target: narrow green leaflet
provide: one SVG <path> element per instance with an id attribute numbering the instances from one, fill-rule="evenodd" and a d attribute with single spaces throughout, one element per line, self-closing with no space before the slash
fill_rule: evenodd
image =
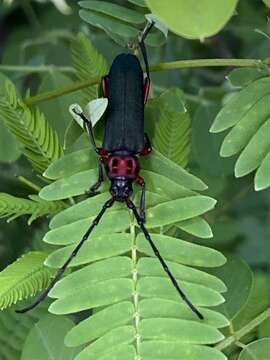
<path id="1" fill-rule="evenodd" d="M 184 0 L 170 0 L 170 7 L 164 0 L 146 0 L 146 2 L 151 11 L 163 21 L 170 30 L 183 37 L 194 39 L 202 39 L 215 34 L 224 26 L 234 13 L 238 0 L 220 0 L 217 2 L 210 0 L 203 0 L 199 1 L 195 0 L 189 0 L 188 2 Z"/>
<path id="2" fill-rule="evenodd" d="M 43 175 L 45 177 L 49 179 L 55 180 L 75 174 L 81 171 L 87 170 L 90 168 L 95 168 L 97 165 L 97 161 L 98 161 L 96 153 L 88 146 L 87 148 L 73 152 L 69 154 L 66 154 L 58 160 L 53 162 L 46 170 Z M 70 163 L 74 164 L 71 168 Z"/>
<path id="3" fill-rule="evenodd" d="M 159 116 L 154 118 L 152 122 L 154 126 L 153 136 L 151 138 L 154 148 L 161 153 L 167 158 L 184 168 L 188 164 L 190 149 L 190 134 L 191 126 L 189 114 L 186 108 L 182 92 L 176 88 L 171 88 L 162 94 L 159 98 L 154 100 L 155 112 L 159 111 Z"/>
<path id="4" fill-rule="evenodd" d="M 211 273 L 221 278 L 224 282 L 228 289 L 224 296 L 226 298 L 226 302 L 217 309 L 223 313 L 226 317 L 232 321 L 236 316 L 244 307 L 246 304 L 253 285 L 253 276 L 251 270 L 245 262 L 239 258 L 235 257 L 229 257 L 227 262 L 224 266 L 219 269 L 212 270 Z"/>
<path id="5" fill-rule="evenodd" d="M 43 265 L 44 261 L 47 257 L 47 253 L 35 252 L 31 252 L 25 255 L 24 255 L 16 261 L 4 269 L 0 274 L 0 309 L 2 310 L 16 303 L 20 300 L 28 298 L 34 295 L 47 286 L 54 271 Z"/>
<path id="6" fill-rule="evenodd" d="M 257 169 L 255 177 L 255 190 L 262 190 L 269 186 L 269 164 L 270 144 L 268 135 L 270 125 L 270 94 L 269 89 L 270 81 L 270 77 L 262 77 L 250 83 L 230 100 L 221 110 L 217 116 L 210 130 L 213 133 L 220 132 L 227 129 L 232 128 L 228 133 L 223 141 L 220 152 L 221 156 L 227 157 L 232 156 L 241 152 L 235 164 L 235 177 L 242 177 Z"/>
<path id="7" fill-rule="evenodd" d="M 143 27 L 144 23 L 146 23 L 146 19 L 143 13 L 140 11 L 106 1 L 88 0 L 86 1 L 80 1 L 79 4 L 82 9 L 79 12 L 80 18 L 89 24 L 105 31 L 107 35 L 113 39 L 114 41 L 122 46 L 126 46 L 129 40 L 134 41 L 138 36 Z M 159 46 L 163 44 L 165 40 L 165 37 L 161 31 L 156 31 L 152 30 L 145 42 L 151 46 Z M 141 7 L 145 5 L 141 0 L 133 0 L 133 2 Z"/>
<path id="8" fill-rule="evenodd" d="M 250 68 L 247 67 L 243 68 L 237 68 L 233 70 L 228 74 L 227 78 L 233 86 L 242 88 L 248 85 L 258 79 L 264 77 L 268 76 L 268 71 L 264 68 L 256 68 L 252 67 Z"/>
<path id="9" fill-rule="evenodd" d="M 80 1 L 79 4 L 82 8 L 90 10 L 93 10 L 118 19 L 127 22 L 127 23 L 140 24 L 144 23 L 145 19 L 143 15 L 137 11 L 126 8 L 117 4 L 111 3 L 104 1 L 90 0 L 86 0 L 84 1 Z"/>
<path id="10" fill-rule="evenodd" d="M 59 317 L 51 315 L 46 315 L 48 316 L 42 318 L 38 323 L 34 325 L 27 338 L 24 346 L 22 355 L 21 360 L 49 360 L 72 360 L 76 354 L 78 350 L 69 348 L 64 345 L 64 337 L 68 331 L 72 328 L 73 322 L 69 318 L 65 317 Z"/>
<path id="11" fill-rule="evenodd" d="M 30 199 L 19 198 L 5 193 L 0 193 L 0 218 L 8 217 L 8 221 L 11 221 L 20 216 L 25 215 L 31 215 L 28 221 L 29 226 L 36 218 L 49 214 L 53 214 L 59 212 L 64 206 L 64 204 L 57 202 L 52 202 L 46 201 L 40 198 L 36 195 L 29 195 Z"/>
<path id="12" fill-rule="evenodd" d="M 80 32 L 73 41 L 71 46 L 72 60 L 73 65 L 77 71 L 76 72 L 76 76 L 80 81 L 86 80 L 100 78 L 106 74 L 108 68 L 107 63 L 104 57 L 97 50 L 93 45 L 89 38 L 86 37 L 86 35 Z M 91 100 L 97 98 L 98 90 L 98 85 L 93 85 L 95 86 L 88 87 L 84 89 L 79 92 L 81 100 L 80 102 L 83 107 Z"/>
<path id="13" fill-rule="evenodd" d="M 220 352 L 212 348 L 198 345 L 186 344 L 179 341 L 177 342 L 168 341 L 160 340 L 154 340 L 150 341 L 146 341 L 142 342 L 141 347 L 141 354 L 145 359 L 150 360 L 177 359 L 181 353 L 181 357 L 186 360 L 193 360 L 197 359 L 204 360 L 227 360 L 226 356 Z"/>
<path id="14" fill-rule="evenodd" d="M 265 338 L 253 342 L 247 345 L 242 351 L 239 356 L 238 360 L 267 360 L 269 359 L 270 347 L 270 338 Z"/>
<path id="15" fill-rule="evenodd" d="M 11 81 L 7 81 L 6 84 L 5 94 L 0 99 L 0 118 L 9 130 L 15 136 L 22 148 L 22 152 L 32 164 L 35 170 L 41 173 L 48 167 L 50 163 L 56 160 L 62 156 L 63 151 L 56 133 L 49 125 L 43 114 L 38 109 L 30 110 L 17 96 L 15 87 Z"/>

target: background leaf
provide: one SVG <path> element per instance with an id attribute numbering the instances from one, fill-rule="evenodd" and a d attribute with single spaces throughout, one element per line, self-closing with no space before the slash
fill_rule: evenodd
<path id="1" fill-rule="evenodd" d="M 41 360 L 46 360 L 50 359 L 55 360 L 73 359 L 77 352 L 73 349 L 67 348 L 64 344 L 63 340 L 65 335 L 73 325 L 73 323 L 70 319 L 63 317 L 61 318 L 56 316 L 50 315 L 45 316 L 47 317 L 42 318 L 39 322 L 35 324 L 33 328 L 30 332 L 26 340 L 21 359 L 24 360 L 36 360 L 37 358 Z"/>
<path id="2" fill-rule="evenodd" d="M 269 356 L 270 346 L 270 338 L 266 338 L 264 339 L 258 340 L 254 342 L 249 344 L 245 349 L 243 349 L 239 357 L 239 360 L 267 360 L 268 356 Z"/>
<path id="3" fill-rule="evenodd" d="M 170 6 L 161 0 L 146 0 L 147 4 L 153 13 L 163 20 L 169 29 L 177 34 L 191 39 L 198 38 L 202 39 L 215 34 L 223 27 L 233 14 L 238 0 L 220 0 L 218 4 L 213 2 L 210 0 L 203 0 L 199 2 L 193 0 L 188 2 L 183 0 L 179 1 L 176 0 L 170 1 Z"/>

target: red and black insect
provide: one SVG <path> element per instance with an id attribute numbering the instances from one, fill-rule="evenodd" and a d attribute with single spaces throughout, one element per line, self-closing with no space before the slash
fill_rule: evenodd
<path id="1" fill-rule="evenodd" d="M 112 207 L 115 201 L 126 203 L 127 207 L 132 211 L 140 228 L 144 234 L 152 249 L 180 296 L 197 316 L 203 320 L 203 316 L 190 301 L 180 287 L 158 250 L 145 226 L 145 183 L 143 178 L 139 176 L 139 157 L 148 155 L 151 151 L 151 146 L 148 136 L 144 132 L 144 107 L 148 96 L 150 84 L 148 60 L 144 43 L 145 38 L 153 26 L 153 23 L 147 25 L 139 40 L 139 45 L 144 59 L 146 72 L 145 78 L 139 60 L 135 55 L 127 54 L 120 54 L 114 59 L 108 75 L 103 78 L 102 85 L 104 96 L 108 98 L 108 105 L 105 115 L 105 130 L 102 147 L 98 148 L 95 142 L 91 121 L 82 112 L 78 112 L 74 107 L 73 112 L 80 117 L 83 121 L 95 151 L 99 155 L 98 170 L 98 181 L 92 186 L 88 192 L 90 196 L 94 196 L 104 180 L 104 169 L 111 182 L 110 191 L 111 197 L 106 201 L 101 210 L 88 229 L 70 256 L 59 270 L 45 291 L 41 293 L 33 304 L 16 312 L 23 313 L 35 307 L 44 300 L 57 281 L 59 280 L 69 264 L 78 252 L 108 208 Z M 133 191 L 133 182 L 142 187 L 139 212 L 131 199 Z"/>

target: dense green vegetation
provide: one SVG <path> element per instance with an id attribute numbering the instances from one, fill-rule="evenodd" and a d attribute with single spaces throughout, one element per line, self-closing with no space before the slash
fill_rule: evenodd
<path id="1" fill-rule="evenodd" d="M 186 360 L 268 360 L 270 351 L 270 195 L 270 144 L 269 9 L 269 1 L 241 0 L 207 0 L 139 0 L 119 1 L 44 2 L 26 0 L 21 2 L 4 1 L 0 8 L 0 214 L 1 220 L 0 243 L 0 360 L 74 359 L 173 360 L 182 358 Z M 19 316 L 14 310 L 32 302 L 34 296 L 47 286 L 55 272 L 64 262 L 109 195 L 107 182 L 96 197 L 88 198 L 84 193 L 97 178 L 97 157 L 90 147 L 87 135 L 71 117 L 68 105 L 78 103 L 83 109 L 90 101 L 99 97 L 99 83 L 117 53 L 127 51 L 127 45 L 137 38 L 151 12 L 161 20 L 147 40 L 152 86 L 145 112 L 145 127 L 154 147 L 153 153 L 141 160 L 141 173 L 147 184 L 147 228 L 180 284 L 206 318 L 200 321 L 178 297 L 128 210 L 120 203 L 110 209 L 82 250 L 72 262 L 62 281 L 55 286 L 47 300 L 31 312 Z M 101 143 L 104 124 L 103 118 L 95 126 L 96 142 Z M 135 203 L 139 200 L 136 188 Z"/>

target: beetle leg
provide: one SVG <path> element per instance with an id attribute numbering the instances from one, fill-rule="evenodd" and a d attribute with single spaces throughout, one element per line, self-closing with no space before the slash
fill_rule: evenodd
<path id="1" fill-rule="evenodd" d="M 149 154 L 152 150 L 152 148 L 150 140 L 147 134 L 148 133 L 144 133 L 144 143 L 145 141 L 144 149 L 138 154 L 141 156 L 145 156 Z"/>
<path id="2" fill-rule="evenodd" d="M 100 193 L 101 192 L 97 191 L 101 185 L 104 180 L 103 167 L 102 161 L 103 160 L 99 159 L 98 166 L 98 179 L 96 183 L 92 185 L 89 189 L 85 194 L 89 196 L 90 197 L 94 196 Z"/>
<path id="3" fill-rule="evenodd" d="M 145 186 L 145 182 L 143 178 L 139 176 L 137 176 L 137 178 L 135 180 L 136 183 L 141 186 L 141 190 L 140 207 L 140 216 L 143 222 L 145 222 L 145 190 L 146 190 Z"/>
<path id="4" fill-rule="evenodd" d="M 84 123 L 84 125 L 86 129 L 90 139 L 90 141 L 96 153 L 97 152 L 98 154 L 99 150 L 99 149 L 96 144 L 95 141 L 92 124 L 90 120 L 85 116 L 83 112 L 79 112 L 75 110 L 77 109 L 73 109 L 73 111 L 76 115 L 80 116 Z"/>
<path id="5" fill-rule="evenodd" d="M 108 96 L 108 83 L 109 79 L 108 75 L 107 75 L 103 77 L 101 82 L 101 86 L 102 94 L 105 98 L 106 97 Z"/>

